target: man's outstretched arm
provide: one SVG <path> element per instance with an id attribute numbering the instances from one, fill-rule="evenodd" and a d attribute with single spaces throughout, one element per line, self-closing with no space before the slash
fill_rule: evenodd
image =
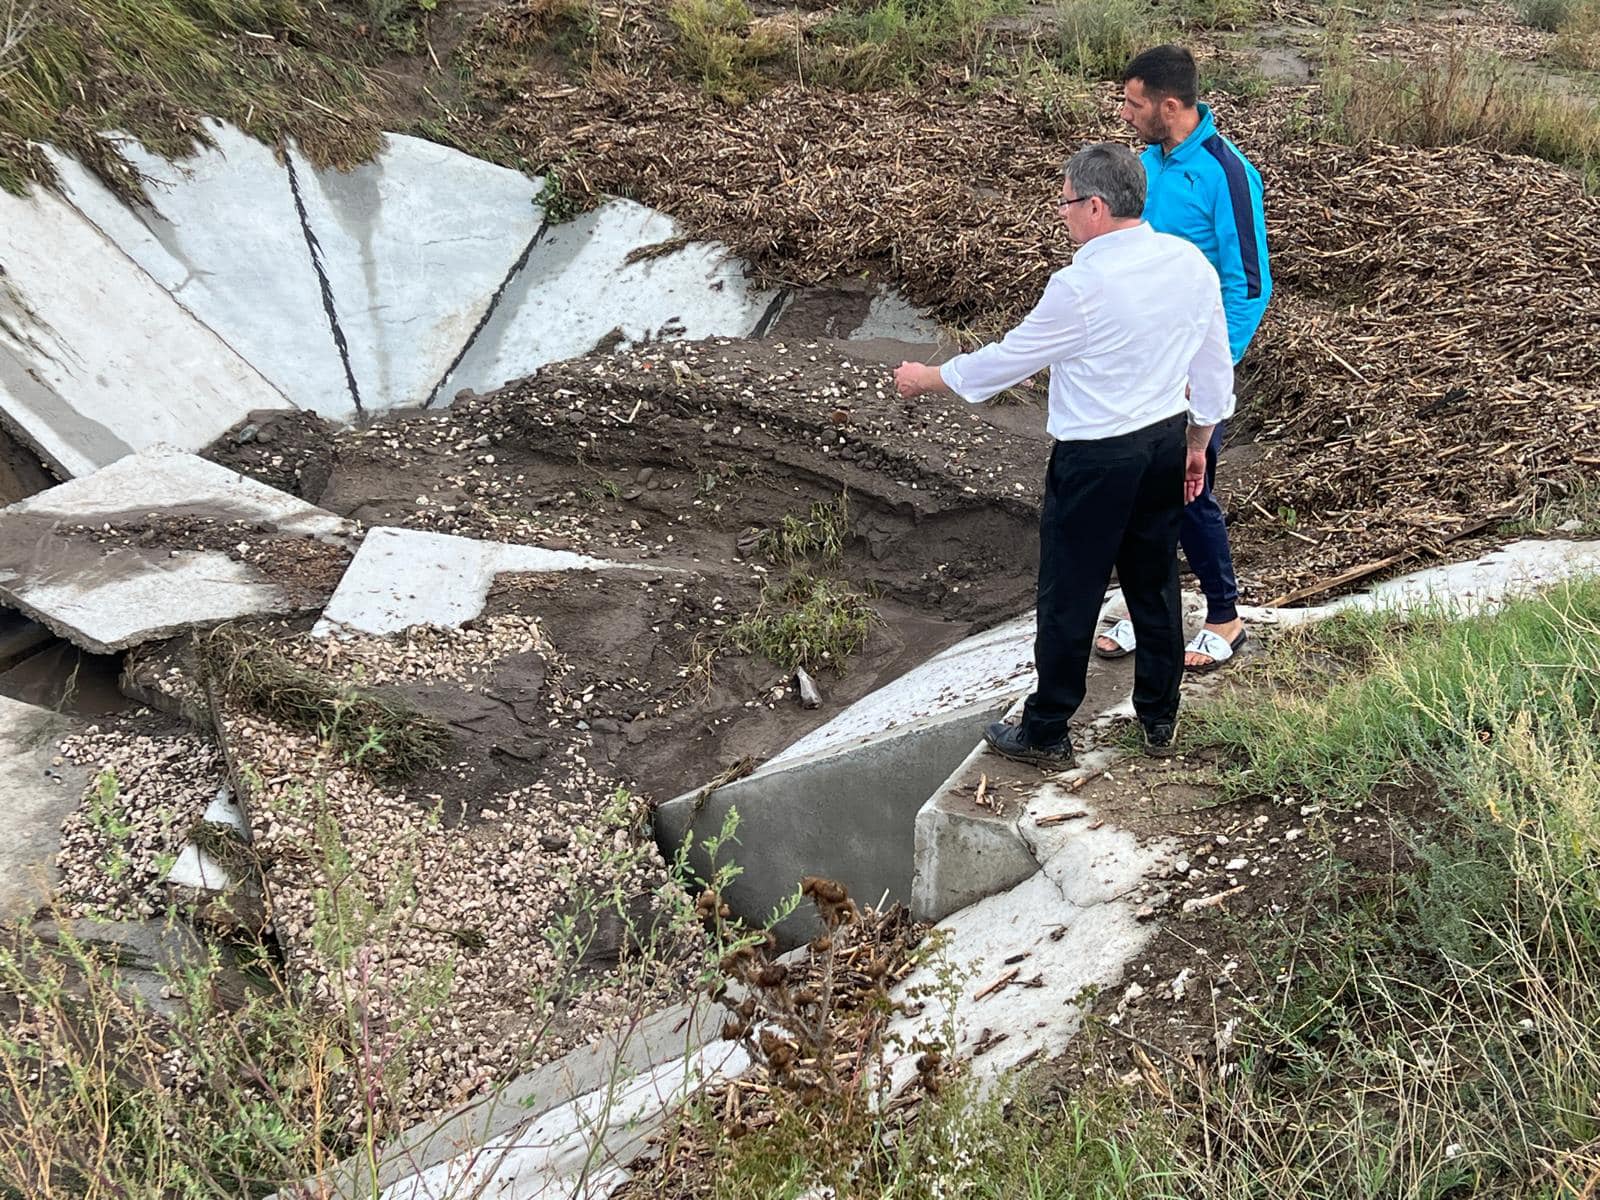
<path id="1" fill-rule="evenodd" d="M 1060 276 L 1052 278 L 1037 306 L 1001 340 L 969 354 L 958 355 L 938 369 L 916 362 L 905 362 L 895 372 L 896 389 L 904 399 L 934 391 L 955 395 L 977 404 L 1032 376 L 1046 366 L 1081 353 L 1087 336 L 1080 299 L 1071 283 Z"/>

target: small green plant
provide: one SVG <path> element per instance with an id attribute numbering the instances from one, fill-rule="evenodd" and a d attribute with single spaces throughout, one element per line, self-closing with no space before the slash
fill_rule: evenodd
<path id="1" fill-rule="evenodd" d="M 1055 62 L 1068 73 L 1090 80 L 1118 79 L 1130 60 L 1142 49 L 1165 39 L 1150 7 L 1141 0 L 1068 0 L 1055 11 Z"/>
<path id="2" fill-rule="evenodd" d="M 879 90 L 907 85 L 924 78 L 932 67 L 947 63 L 978 69 L 990 43 L 989 26 L 994 19 L 1022 7 L 1016 0 L 862 0 L 840 6 L 816 31 L 808 72 L 820 82 L 853 90 Z"/>
<path id="3" fill-rule="evenodd" d="M 751 10 L 745 0 L 670 0 L 667 13 L 676 33 L 672 56 L 680 72 L 713 95 L 734 102 L 750 98 L 767 87 L 756 68 L 784 49 L 775 32 L 766 26 L 753 30 Z"/>
<path id="4" fill-rule="evenodd" d="M 561 225 L 569 222 L 587 210 L 589 203 L 584 193 L 572 189 L 566 181 L 566 168 L 560 164 L 551 164 L 544 169 L 540 190 L 533 201 L 543 212 L 543 219 L 551 225 Z"/>
<path id="5" fill-rule="evenodd" d="M 124 842 L 134 831 L 134 826 L 128 819 L 126 809 L 120 798 L 118 778 L 113 770 L 103 770 L 97 777 L 89 803 L 89 823 L 94 829 L 111 842 Z"/>
<path id="6" fill-rule="evenodd" d="M 763 531 L 756 544 L 757 552 L 779 566 L 790 566 L 815 559 L 826 566 L 838 565 L 849 536 L 850 522 L 848 494 L 842 492 L 836 501 L 814 501 L 805 517 L 789 514 L 784 515 L 776 527 Z"/>
<path id="7" fill-rule="evenodd" d="M 814 670 L 826 666 L 843 671 L 845 661 L 864 646 L 875 615 L 864 597 L 843 583 L 798 573 L 782 581 L 765 584 L 757 611 L 740 619 L 728 632 L 728 641 L 743 653 L 760 653 L 790 672 L 799 666 Z"/>

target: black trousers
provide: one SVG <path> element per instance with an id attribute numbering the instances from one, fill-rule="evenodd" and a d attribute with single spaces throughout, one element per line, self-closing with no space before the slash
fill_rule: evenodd
<path id="1" fill-rule="evenodd" d="M 1186 416 L 1182 414 L 1132 433 L 1102 440 L 1057 442 L 1050 456 L 1041 515 L 1035 663 L 1039 682 L 1024 708 L 1023 733 L 1027 743 L 1041 745 L 1060 741 L 1085 695 L 1087 668 L 1106 587 L 1114 567 L 1125 595 L 1137 639 L 1133 706 L 1145 725 L 1176 719 L 1184 653 L 1176 551 L 1183 506 Z"/>

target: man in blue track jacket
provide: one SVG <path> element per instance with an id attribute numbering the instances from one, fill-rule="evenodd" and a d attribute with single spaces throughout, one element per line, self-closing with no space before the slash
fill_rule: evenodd
<path id="1" fill-rule="evenodd" d="M 1143 217 L 1155 230 L 1184 238 L 1201 249 L 1220 277 L 1232 359 L 1241 360 L 1263 316 L 1271 292 L 1261 176 L 1232 143 L 1217 133 L 1209 107 L 1198 102 L 1198 72 L 1192 55 L 1180 46 L 1164 45 L 1140 53 L 1125 69 L 1122 117 L 1148 145 L 1142 156 L 1148 183 Z M 1185 669 L 1204 672 L 1222 665 L 1245 640 L 1245 630 L 1236 610 L 1238 594 L 1224 514 L 1213 493 L 1216 458 L 1224 434 L 1219 422 L 1208 449 L 1206 485 L 1198 498 L 1184 509 L 1179 543 L 1205 594 L 1208 610 L 1204 627 L 1186 647 Z M 1131 623 L 1124 621 L 1113 626 L 1097 641 L 1097 653 L 1119 658 L 1135 648 Z"/>

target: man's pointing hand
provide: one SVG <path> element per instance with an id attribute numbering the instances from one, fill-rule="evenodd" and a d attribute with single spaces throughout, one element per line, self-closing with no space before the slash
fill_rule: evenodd
<path id="1" fill-rule="evenodd" d="M 905 361 L 894 371 L 894 379 L 897 392 L 902 399 L 912 399 L 927 392 L 947 391 L 938 368 L 922 363 Z"/>

